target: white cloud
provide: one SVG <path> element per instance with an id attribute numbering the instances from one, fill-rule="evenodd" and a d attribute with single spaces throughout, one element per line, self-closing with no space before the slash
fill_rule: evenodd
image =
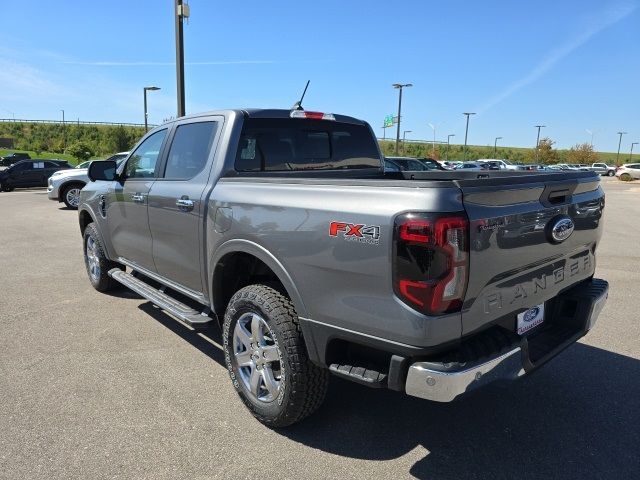
<path id="1" fill-rule="evenodd" d="M 595 35 L 630 15 L 636 10 L 636 5 L 628 4 L 624 4 L 611 7 L 601 14 L 594 18 L 590 26 L 581 33 L 570 39 L 559 47 L 550 51 L 529 73 L 515 81 L 500 93 L 492 97 L 480 107 L 476 111 L 482 113 L 492 108 L 524 87 L 536 81 L 544 75 L 562 60 L 584 44 Z"/>

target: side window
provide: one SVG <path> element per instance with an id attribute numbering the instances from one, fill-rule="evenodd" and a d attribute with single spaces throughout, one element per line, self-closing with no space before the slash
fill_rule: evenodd
<path id="1" fill-rule="evenodd" d="M 12 169 L 13 172 L 18 172 L 23 171 L 30 170 L 32 165 L 32 162 L 26 162 L 15 165 Z"/>
<path id="2" fill-rule="evenodd" d="M 44 168 L 60 168 L 61 166 L 62 165 L 52 162 L 44 162 Z"/>
<path id="3" fill-rule="evenodd" d="M 189 180 L 202 171 L 206 163 L 213 139 L 214 139 L 217 126 L 217 122 L 197 122 L 178 126 L 174 135 L 167 159 L 164 178 L 174 180 Z"/>
<path id="4" fill-rule="evenodd" d="M 125 167 L 125 178 L 151 178 L 155 176 L 155 171 L 156 165 L 167 130 L 165 129 L 153 134 L 144 141 L 134 152 L 130 157 Z"/>
<path id="5" fill-rule="evenodd" d="M 36 169 L 44 169 L 45 167 L 45 162 L 33 162 L 33 168 Z"/>

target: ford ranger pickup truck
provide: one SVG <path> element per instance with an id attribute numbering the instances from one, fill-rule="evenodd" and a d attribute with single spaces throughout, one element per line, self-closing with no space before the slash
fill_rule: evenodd
<path id="1" fill-rule="evenodd" d="M 436 402 L 450 402 L 466 392 L 498 380 L 514 379 L 537 369 L 591 330 L 608 296 L 608 282 L 594 278 L 597 248 L 601 237 L 605 198 L 596 172 L 453 171 L 385 172 L 381 153 L 370 125 L 349 116 L 297 110 L 227 110 L 178 118 L 148 132 L 119 167 L 115 162 L 92 162 L 88 172 L 90 181 L 80 192 L 79 220 L 89 281 L 101 292 L 123 284 L 190 328 L 221 328 L 225 360 L 233 387 L 256 418 L 272 428 L 294 424 L 315 411 L 324 400 L 330 373 L 371 387 L 387 388 Z"/>

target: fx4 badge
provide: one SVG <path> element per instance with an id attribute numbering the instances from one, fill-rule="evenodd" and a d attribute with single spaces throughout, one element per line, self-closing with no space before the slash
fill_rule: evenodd
<path id="1" fill-rule="evenodd" d="M 355 241 L 375 245 L 379 245 L 380 231 L 380 226 L 367 225 L 363 224 L 355 224 L 343 222 L 337 222 L 335 221 L 330 223 L 329 231 L 329 235 L 333 237 L 342 237 L 348 241 Z"/>

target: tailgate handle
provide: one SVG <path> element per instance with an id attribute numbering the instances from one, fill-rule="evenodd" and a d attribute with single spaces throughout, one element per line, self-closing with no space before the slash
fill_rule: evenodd
<path id="1" fill-rule="evenodd" d="M 549 192 L 547 199 L 550 204 L 561 204 L 566 202 L 568 196 L 570 196 L 570 189 L 563 189 L 561 190 L 557 190 Z"/>

